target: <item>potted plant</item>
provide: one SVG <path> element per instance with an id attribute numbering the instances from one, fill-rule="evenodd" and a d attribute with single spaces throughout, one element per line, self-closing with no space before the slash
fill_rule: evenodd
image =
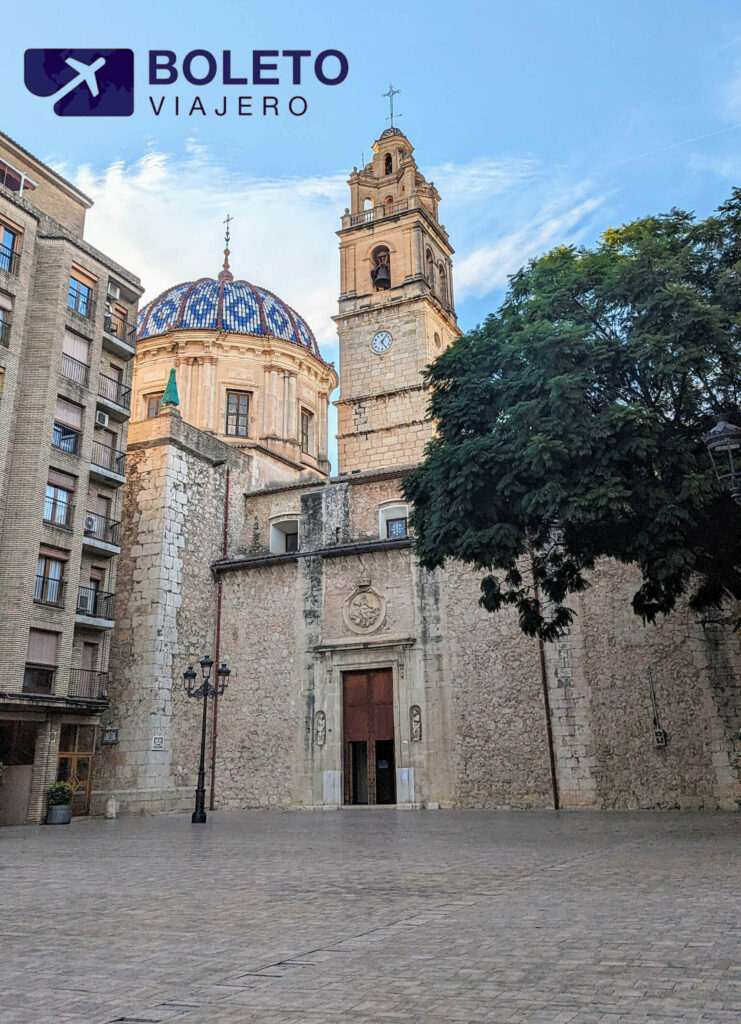
<path id="1" fill-rule="evenodd" d="M 67 824 L 71 821 L 72 811 L 71 803 L 73 791 L 72 786 L 66 782 L 56 782 L 47 789 L 47 803 L 46 824 Z"/>

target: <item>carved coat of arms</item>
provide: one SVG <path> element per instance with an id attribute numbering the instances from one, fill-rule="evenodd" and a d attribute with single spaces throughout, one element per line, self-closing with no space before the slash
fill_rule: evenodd
<path id="1" fill-rule="evenodd" d="M 360 634 L 372 633 L 381 627 L 385 619 L 386 609 L 386 600 L 370 587 L 370 577 L 366 574 L 362 574 L 355 590 L 345 603 L 343 609 L 343 617 L 346 624 L 353 632 Z"/>

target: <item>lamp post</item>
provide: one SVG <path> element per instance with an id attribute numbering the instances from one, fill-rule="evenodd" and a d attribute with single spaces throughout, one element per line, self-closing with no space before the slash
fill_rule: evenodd
<path id="1" fill-rule="evenodd" d="M 198 675 L 191 664 L 183 674 L 186 693 L 188 698 L 203 699 L 200 757 L 197 787 L 195 794 L 195 809 L 192 815 L 192 823 L 205 823 L 207 819 L 205 808 L 205 756 L 207 713 L 207 702 L 209 697 L 221 696 L 226 688 L 230 672 L 225 663 L 221 664 L 216 673 L 217 679 L 215 686 L 211 684 L 210 679 L 213 660 L 206 654 L 200 662 L 202 677 L 202 682 L 197 686 Z"/>
<path id="2" fill-rule="evenodd" d="M 741 428 L 727 421 L 721 417 L 714 428 L 704 435 L 703 440 L 709 453 L 718 482 L 728 491 L 735 502 L 741 505 Z"/>

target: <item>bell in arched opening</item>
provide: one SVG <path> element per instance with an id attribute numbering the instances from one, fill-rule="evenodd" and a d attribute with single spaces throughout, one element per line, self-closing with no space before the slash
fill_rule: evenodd
<path id="1" fill-rule="evenodd" d="M 385 290 L 389 289 L 391 284 L 390 269 L 390 256 L 388 248 L 384 247 L 380 247 L 373 252 L 373 266 L 371 270 L 371 278 L 376 290 Z"/>

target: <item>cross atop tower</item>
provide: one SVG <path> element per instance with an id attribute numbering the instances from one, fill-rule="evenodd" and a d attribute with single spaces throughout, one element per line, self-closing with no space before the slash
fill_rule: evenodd
<path id="1" fill-rule="evenodd" d="M 387 118 L 391 123 L 391 128 L 394 128 L 394 116 L 393 97 L 402 91 L 399 89 L 394 89 L 392 84 L 390 84 L 388 92 L 382 94 L 382 97 L 388 97 L 390 108 L 390 114 Z M 399 117 L 404 115 L 398 114 L 395 116 Z"/>
<path id="2" fill-rule="evenodd" d="M 220 275 L 228 276 L 231 280 L 231 274 L 229 264 L 230 248 L 229 250 L 230 238 L 230 223 L 233 219 L 229 213 L 223 222 L 226 226 L 225 235 L 224 261 Z"/>

